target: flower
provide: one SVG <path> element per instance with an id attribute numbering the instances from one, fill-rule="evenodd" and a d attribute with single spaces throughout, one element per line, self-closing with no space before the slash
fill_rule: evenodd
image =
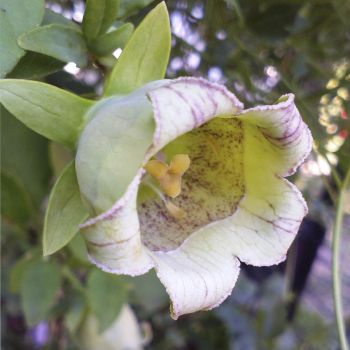
<path id="1" fill-rule="evenodd" d="M 311 151 L 312 138 L 295 105 L 293 94 L 284 95 L 274 104 L 244 110 L 241 102 L 223 86 L 195 78 L 181 78 L 150 83 L 127 96 L 115 96 L 97 103 L 88 114 L 89 122 L 82 132 L 77 149 L 76 168 L 80 190 L 94 217 L 81 225 L 81 231 L 86 240 L 91 261 L 105 271 L 118 274 L 141 275 L 153 267 L 172 300 L 171 313 L 173 318 L 199 310 L 208 310 L 220 304 L 232 291 L 239 273 L 240 261 L 257 266 L 265 266 L 277 264 L 284 260 L 301 222 L 307 211 L 307 207 L 298 189 L 283 177 L 293 174 Z"/>

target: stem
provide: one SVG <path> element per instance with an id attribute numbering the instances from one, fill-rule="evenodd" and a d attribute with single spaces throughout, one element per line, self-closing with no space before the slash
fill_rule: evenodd
<path id="1" fill-rule="evenodd" d="M 333 254 L 332 268 L 333 280 L 333 294 L 335 309 L 336 321 L 339 339 L 340 341 L 340 346 L 342 350 L 350 350 L 347 342 L 345 326 L 342 303 L 341 286 L 340 256 L 341 237 L 344 212 L 344 206 L 345 194 L 350 181 L 350 168 L 349 168 L 340 190 L 339 196 L 336 208 L 336 215 L 333 236 L 333 248 L 332 246 Z"/>
<path id="2" fill-rule="evenodd" d="M 86 296 L 86 291 L 83 285 L 82 284 L 72 271 L 66 266 L 65 266 L 62 271 L 63 275 L 67 278 L 73 287 L 83 295 Z"/>

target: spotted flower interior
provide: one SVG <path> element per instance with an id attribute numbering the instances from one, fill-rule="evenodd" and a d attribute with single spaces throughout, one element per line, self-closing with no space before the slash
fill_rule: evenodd
<path id="1" fill-rule="evenodd" d="M 81 226 L 81 232 L 86 240 L 91 261 L 105 271 L 121 274 L 140 275 L 153 267 L 172 300 L 171 312 L 174 319 L 183 314 L 216 307 L 230 294 L 238 276 L 240 261 L 260 267 L 275 264 L 284 260 L 287 252 L 307 211 L 306 204 L 297 188 L 283 178 L 294 173 L 310 152 L 312 138 L 295 105 L 293 94 L 283 96 L 274 104 L 244 110 L 241 102 L 223 86 L 194 78 L 181 78 L 174 80 L 165 80 L 151 83 L 127 96 L 111 97 L 96 104 L 86 116 L 90 121 L 81 134 L 76 157 L 76 170 L 80 189 L 86 203 L 91 210 L 91 218 Z"/>

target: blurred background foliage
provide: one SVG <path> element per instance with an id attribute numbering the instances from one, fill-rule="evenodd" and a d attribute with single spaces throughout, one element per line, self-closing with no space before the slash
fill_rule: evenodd
<path id="1" fill-rule="evenodd" d="M 41 137 L 25 127 L 1 107 L 2 261 L 2 344 L 4 349 L 182 349 L 338 349 L 331 294 L 331 272 L 330 230 L 340 184 L 349 166 L 350 148 L 350 2 L 341 0 L 195 0 L 183 1 L 167 0 L 173 35 L 171 56 L 167 76 L 172 78 L 184 75 L 200 76 L 224 84 L 249 107 L 260 103 L 271 103 L 284 93 L 295 92 L 297 104 L 315 139 L 314 151 L 294 179 L 303 190 L 311 210 L 285 263 L 271 268 L 244 267 L 231 297 L 215 310 L 184 316 L 175 322 L 169 318 L 167 295 L 153 273 L 134 278 L 109 275 L 97 270 L 88 262 L 82 238 L 78 235 L 61 251 L 47 258 L 42 258 L 41 247 L 43 217 L 51 187 L 59 174 L 72 157 L 68 150 Z M 118 11 L 113 12 L 109 21 L 113 29 L 103 28 L 97 33 L 82 33 L 81 26 L 85 5 L 83 0 L 47 0 L 45 14 L 39 30 L 34 33 L 25 28 L 15 38 L 21 47 L 19 57 L 0 72 L 5 77 L 41 80 L 92 99 L 98 97 L 111 70 L 133 30 L 157 2 L 148 0 L 120 0 Z M 344 308 L 348 327 L 350 320 L 350 276 L 348 268 L 343 268 Z M 348 216 L 345 221 L 342 251 L 342 264 L 349 267 L 350 225 Z M 114 332 L 114 346 L 108 347 L 108 331 Z M 350 201 L 348 195 L 345 210 L 350 213 Z M 34 12 L 38 1 L 32 2 Z"/>

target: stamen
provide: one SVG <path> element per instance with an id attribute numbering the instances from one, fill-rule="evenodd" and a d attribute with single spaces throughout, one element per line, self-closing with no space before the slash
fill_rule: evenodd
<path id="1" fill-rule="evenodd" d="M 186 154 L 177 154 L 176 156 L 175 154 L 170 163 L 169 170 L 169 172 L 180 175 L 183 175 L 188 169 L 190 165 L 190 159 L 188 155 Z"/>
<path id="2" fill-rule="evenodd" d="M 181 192 L 181 180 L 182 176 L 190 166 L 190 157 L 186 154 L 176 154 L 172 159 L 169 165 L 159 160 L 149 160 L 145 166 L 146 171 L 156 179 L 158 180 L 161 188 L 165 194 L 172 198 L 179 196 Z"/>
<path id="3" fill-rule="evenodd" d="M 174 217 L 174 218 L 179 220 L 184 218 L 186 216 L 186 212 L 182 209 L 171 202 L 169 201 L 168 200 L 165 204 L 168 211 L 170 215 Z"/>
<path id="4" fill-rule="evenodd" d="M 146 171 L 155 178 L 159 181 L 167 174 L 169 167 L 169 166 L 161 161 L 157 160 L 149 160 L 145 166 Z"/>
<path id="5" fill-rule="evenodd" d="M 176 198 L 181 192 L 181 175 L 168 173 L 160 182 L 161 189 L 163 190 L 165 194 L 172 198 Z"/>
<path id="6" fill-rule="evenodd" d="M 148 179 L 147 178 L 142 182 L 154 191 L 164 203 L 170 215 L 179 220 L 186 216 L 186 212 L 182 209 L 166 199 L 162 192 Z"/>

